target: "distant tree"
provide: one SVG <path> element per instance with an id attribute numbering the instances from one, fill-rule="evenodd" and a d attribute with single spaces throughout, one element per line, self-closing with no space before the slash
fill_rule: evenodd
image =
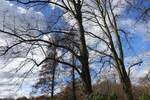
<path id="1" fill-rule="evenodd" d="M 56 71 L 58 73 L 56 70 L 56 68 L 58 65 L 58 63 L 53 60 L 47 60 L 42 64 L 41 69 L 39 73 L 39 78 L 37 82 L 33 87 L 33 93 L 36 92 L 38 93 L 38 90 L 40 90 L 40 92 L 46 94 L 44 93 L 48 94 L 51 93 L 51 100 L 53 100 L 54 96 L 55 88 L 54 88 L 56 84 L 55 78 L 57 78 L 55 77 L 59 75 L 56 75 Z M 56 50 L 57 50 L 56 48 L 52 46 L 53 47 L 48 47 L 47 50 L 48 48 L 47 52 L 48 54 L 47 56 L 51 58 L 57 59 L 57 54 Z"/>
<path id="2" fill-rule="evenodd" d="M 36 97 L 32 100 L 51 100 L 50 97 L 43 95 L 42 96 Z"/>
<path id="3" fill-rule="evenodd" d="M 21 97 L 16 99 L 17 100 L 30 100 L 25 97 Z"/>

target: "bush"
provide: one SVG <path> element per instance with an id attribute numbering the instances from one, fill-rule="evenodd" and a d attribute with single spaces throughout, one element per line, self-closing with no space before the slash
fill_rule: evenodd
<path id="1" fill-rule="evenodd" d="M 108 100 L 117 100 L 117 95 L 114 93 L 110 93 L 112 94 L 108 95 Z"/>
<path id="2" fill-rule="evenodd" d="M 89 95 L 87 100 L 117 100 L 117 95 L 114 93 L 108 94 L 108 95 L 97 93 L 99 92 L 96 92 L 92 93 L 90 96 Z"/>
<path id="3" fill-rule="evenodd" d="M 139 100 L 150 100 L 150 95 L 143 95 L 139 97 Z"/>

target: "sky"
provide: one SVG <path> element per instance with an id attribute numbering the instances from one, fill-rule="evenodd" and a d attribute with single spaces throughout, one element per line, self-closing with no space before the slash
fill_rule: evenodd
<path id="1" fill-rule="evenodd" d="M 131 13 L 134 11 L 130 10 L 130 12 L 125 12 L 126 8 L 120 8 L 114 12 L 122 14 L 123 12 L 126 16 L 124 17 L 118 21 L 120 27 L 126 30 L 130 33 L 128 37 L 129 39 L 130 45 L 127 44 L 127 41 L 123 41 L 124 50 L 125 54 L 125 58 L 126 66 L 138 60 L 143 60 L 142 66 L 135 66 L 132 72 L 131 77 L 133 83 L 135 82 L 137 78 L 144 76 L 150 70 L 149 65 L 150 67 L 150 34 L 148 29 L 150 28 L 150 21 L 149 19 L 146 23 L 144 22 L 140 22 L 136 23 L 136 18 L 135 20 L 136 14 L 138 12 Z M 49 21 L 48 18 L 54 19 L 53 21 L 56 19 L 53 15 L 53 13 L 58 12 L 58 15 L 62 13 L 60 8 L 49 7 L 52 5 L 48 5 L 43 8 L 44 9 L 34 8 L 32 7 L 28 9 L 21 5 L 16 5 L 15 3 L 11 3 L 5 0 L 0 0 L 0 23 L 4 22 L 3 21 L 4 16 L 2 15 L 7 14 L 8 18 L 6 16 L 6 23 L 10 25 L 11 26 L 14 16 L 17 16 L 16 22 L 18 25 L 18 27 L 23 26 L 27 27 L 21 20 L 20 22 L 20 18 L 24 17 L 25 21 L 33 27 L 36 28 L 36 24 L 38 24 L 38 26 L 41 30 L 45 30 L 47 26 L 47 21 Z M 31 91 L 31 85 L 35 84 L 33 80 L 36 80 L 37 76 L 37 74 L 32 74 L 26 79 L 22 85 L 22 86 L 18 91 L 19 81 L 14 83 L 15 79 L 22 79 L 21 74 L 30 69 L 26 66 L 31 66 L 32 68 L 32 63 L 28 64 L 20 71 L 19 71 L 17 75 L 13 75 L 15 73 L 10 71 L 17 67 L 23 59 L 18 58 L 20 59 L 11 60 L 11 61 L 5 68 L 6 63 L 3 63 L 6 61 L 5 58 L 1 58 L 0 61 L 1 66 L 0 75 L 1 80 L 0 83 L 0 97 L 11 97 L 16 96 L 14 97 L 23 96 L 29 96 L 29 95 Z M 43 58 L 44 54 L 40 50 L 36 50 L 38 55 L 33 56 L 37 61 L 41 61 Z M 90 31 L 96 32 L 98 29 L 93 27 L 88 23 L 84 23 L 85 28 L 88 30 L 90 26 Z M 0 46 L 6 45 L 2 35 L 0 32 Z M 87 44 L 91 43 L 91 44 L 95 41 L 90 40 L 90 37 L 87 42 Z M 40 69 L 35 67 L 33 71 L 37 72 Z M 2 29 L 3 25 L 4 24 L 0 24 L 0 28 Z M 55 25 L 61 27 L 62 25 L 60 24 Z M 12 39 L 8 39 L 12 42 L 14 40 Z M 71 21 L 70 24 L 74 23 L 74 21 Z M 65 22 L 61 20 L 60 23 L 63 22 L 61 23 Z M 144 5 L 147 4 L 148 3 L 144 3 Z M 13 78 L 11 77 L 14 76 Z"/>

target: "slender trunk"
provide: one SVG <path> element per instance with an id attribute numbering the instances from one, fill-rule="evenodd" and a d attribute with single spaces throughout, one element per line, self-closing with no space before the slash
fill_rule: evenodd
<path id="1" fill-rule="evenodd" d="M 125 93 L 128 100 L 134 100 L 132 92 L 132 88 L 131 84 L 130 79 L 126 77 L 127 78 L 123 79 L 122 80 L 123 89 Z"/>
<path id="2" fill-rule="evenodd" d="M 51 93 L 51 100 L 54 100 L 54 91 L 55 79 L 55 72 L 56 66 L 53 66 L 53 71 L 52 80 Z"/>
<path id="3" fill-rule="evenodd" d="M 118 70 L 120 80 L 123 88 L 123 90 L 126 96 L 127 100 L 134 100 L 132 91 L 132 87 L 130 79 L 126 71 L 124 63 L 122 59 L 118 58 L 117 54 L 114 48 L 113 49 L 113 53 L 114 61 L 116 66 L 117 72 Z"/>
<path id="4" fill-rule="evenodd" d="M 55 76 L 56 72 L 55 74 L 56 70 L 57 62 L 53 62 L 52 75 L 52 79 L 51 92 L 51 100 L 54 100 L 54 94 L 55 80 Z M 53 57 L 56 58 L 57 54 L 56 52 L 56 48 L 53 48 L 54 53 Z"/>
<path id="5" fill-rule="evenodd" d="M 123 87 L 123 89 L 126 95 L 127 99 L 128 100 L 134 100 L 133 97 L 132 91 L 132 87 L 129 76 L 128 75 L 125 68 L 124 61 L 123 47 L 122 46 L 121 39 L 117 30 L 116 31 L 117 27 L 117 25 L 115 29 L 114 28 L 115 32 L 114 31 L 115 35 L 115 36 L 117 40 L 119 49 L 119 57 L 118 55 L 115 48 L 112 39 L 111 41 L 111 45 L 113 54 L 114 60 L 116 64 L 117 70 L 119 74 L 120 80 Z"/>
<path id="6" fill-rule="evenodd" d="M 121 80 L 120 78 L 122 85 L 123 89 L 125 93 L 128 100 L 134 100 L 132 91 L 132 87 L 131 82 L 129 76 L 128 76 L 126 71 L 125 70 L 124 68 L 123 75 L 122 77 L 121 75 Z"/>
<path id="7" fill-rule="evenodd" d="M 117 57 L 118 63 L 118 65 L 120 70 L 119 74 L 120 72 L 120 78 L 123 88 L 124 91 L 128 100 L 134 100 L 132 90 L 132 85 L 131 84 L 130 77 L 129 77 L 125 68 L 124 61 L 124 54 L 123 47 L 122 43 L 121 38 L 117 29 L 118 29 L 116 21 L 116 18 L 112 10 L 112 9 L 111 7 L 111 12 L 113 17 L 114 25 L 114 31 L 116 39 L 118 44 L 119 54 L 120 57 Z"/>
<path id="8" fill-rule="evenodd" d="M 76 93 L 75 80 L 75 70 L 73 66 L 72 71 L 72 88 L 73 92 L 72 90 L 73 94 L 73 100 L 76 100 Z M 75 63 L 74 56 L 72 57 L 73 59 L 73 65 L 75 65 Z"/>
<path id="9" fill-rule="evenodd" d="M 75 82 L 75 78 L 74 67 L 73 69 L 72 78 L 73 82 L 72 83 L 73 95 L 73 100 L 76 100 L 76 91 Z"/>
<path id="10" fill-rule="evenodd" d="M 119 71 L 121 83 L 124 91 L 126 95 L 127 100 L 134 100 L 132 91 L 132 87 L 130 79 L 125 69 L 124 63 L 123 65 L 122 63 L 120 66 L 122 69 L 120 73 Z"/>

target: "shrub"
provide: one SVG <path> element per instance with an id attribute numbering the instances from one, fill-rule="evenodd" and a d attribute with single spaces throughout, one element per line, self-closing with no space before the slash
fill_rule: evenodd
<path id="1" fill-rule="evenodd" d="M 99 92 L 96 92 L 92 93 L 92 94 L 88 96 L 87 100 L 117 100 L 117 95 L 114 93 L 108 94 L 108 95 L 97 93 Z"/>
<path id="2" fill-rule="evenodd" d="M 150 95 L 145 95 L 145 94 L 141 96 L 140 95 L 139 100 L 150 100 Z"/>

